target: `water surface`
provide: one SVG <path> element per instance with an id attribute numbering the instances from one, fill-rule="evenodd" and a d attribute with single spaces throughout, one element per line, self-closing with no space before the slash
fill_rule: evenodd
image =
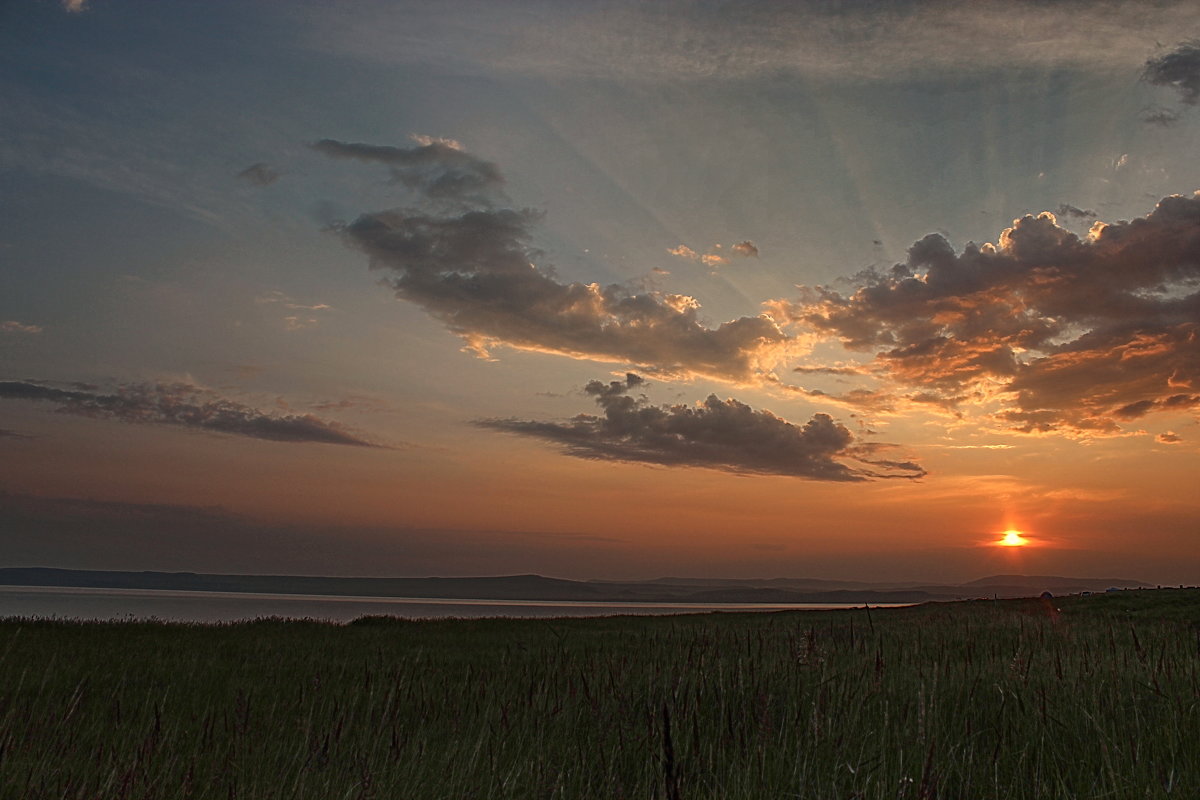
<path id="1" fill-rule="evenodd" d="M 84 620 L 159 620 L 177 622 L 216 623 L 270 617 L 346 622 L 367 615 L 387 615 L 413 619 L 502 617 L 531 618 L 700 613 L 715 611 L 772 611 L 788 609 L 839 609 L 861 607 L 861 604 L 669 603 L 600 603 L 581 601 L 538 601 L 342 596 L 95 588 L 0 586 L 0 617 L 30 617 Z"/>

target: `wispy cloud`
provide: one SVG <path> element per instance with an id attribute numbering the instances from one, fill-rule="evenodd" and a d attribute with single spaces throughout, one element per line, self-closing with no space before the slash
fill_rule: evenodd
<path id="1" fill-rule="evenodd" d="M 43 332 L 43 327 L 38 325 L 28 324 L 13 320 L 0 321 L 0 332 L 5 333 L 38 334 Z"/>
<path id="2" fill-rule="evenodd" d="M 629 393 L 645 382 L 632 372 L 622 381 L 588 383 L 584 390 L 603 410 L 603 415 L 580 414 L 566 423 L 492 419 L 476 422 L 480 426 L 559 443 L 567 454 L 582 458 L 712 468 L 738 473 L 780 475 L 830 481 L 864 481 L 874 478 L 897 477 L 915 478 L 926 474 L 914 461 L 891 461 L 872 458 L 879 447 L 859 445 L 851 431 L 825 414 L 815 414 L 805 425 L 795 425 L 765 410 L 756 410 L 734 399 L 721 400 L 713 394 L 697 405 L 656 406 Z M 858 462 L 861 466 L 849 466 L 846 461 Z"/>
<path id="3" fill-rule="evenodd" d="M 221 396 L 212 390 L 186 383 L 155 383 L 123 384 L 106 393 L 95 387 L 79 384 L 64 389 L 43 382 L 23 381 L 0 382 L 0 399 L 51 403 L 62 413 L 134 423 L 168 425 L 280 442 L 315 443 L 373 447 L 379 446 L 335 423 L 312 415 L 272 414 Z"/>
<path id="4" fill-rule="evenodd" d="M 329 157 L 379 163 L 389 166 L 396 181 L 434 200 L 453 200 L 468 203 L 487 204 L 505 181 L 496 165 L 467 153 L 457 141 L 423 136 L 416 136 L 417 146 L 405 148 L 357 143 L 350 143 L 329 139 L 320 140 L 312 145 L 313 149 Z"/>
<path id="5" fill-rule="evenodd" d="M 735 81 L 764 77 L 795 76 L 890 82 L 949 71 L 969 75 L 991 70 L 1017 71 L 1025 69 L 1132 70 L 1143 64 L 1154 41 L 1176 41 L 1180 31 L 1200 30 L 1200 8 L 1190 0 L 1164 0 L 1149 7 L 1138 0 L 1062 0 L 1052 3 L 1012 3 L 1005 0 L 833 3 L 811 0 L 741 4 L 700 4 L 679 0 L 652 3 L 618 0 L 600 5 L 547 3 L 534 1 L 498 4 L 486 2 L 424 7 L 410 14 L 395 14 L 392 3 L 367 4 L 351 16 L 333 11 L 311 16 L 311 46 L 389 63 L 433 63 L 454 71 L 651 82 L 701 79 Z"/>
<path id="6" fill-rule="evenodd" d="M 275 290 L 255 298 L 255 304 L 269 306 L 276 306 L 285 310 L 282 320 L 285 329 L 291 331 L 300 330 L 316 326 L 320 323 L 319 313 L 333 309 L 331 305 L 324 303 L 315 303 L 307 304 L 298 302 L 283 292 Z"/>
<path id="7" fill-rule="evenodd" d="M 251 165 L 238 173 L 236 177 L 256 186 L 267 186 L 277 181 L 280 177 L 280 173 L 265 163 L 260 162 Z"/>

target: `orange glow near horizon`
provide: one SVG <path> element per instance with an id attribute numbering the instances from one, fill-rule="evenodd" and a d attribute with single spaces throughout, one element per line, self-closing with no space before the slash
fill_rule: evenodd
<path id="1" fill-rule="evenodd" d="M 996 544 L 1005 547 L 1022 547 L 1031 544 L 1021 531 L 1010 529 L 1003 532 L 1002 537 Z"/>

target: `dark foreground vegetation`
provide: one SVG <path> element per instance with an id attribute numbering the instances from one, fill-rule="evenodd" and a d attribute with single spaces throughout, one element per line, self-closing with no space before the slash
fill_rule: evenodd
<path id="1" fill-rule="evenodd" d="M 725 614 L 648 618 L 405 622 L 368 617 L 346 627 L 309 622 L 265 621 L 219 626 L 9 620 L 0 622 L 0 798 L 583 798 L 1198 798 L 1200 789 L 1200 591 L 1159 590 L 1047 601 L 980 601 L 891 610 Z"/>

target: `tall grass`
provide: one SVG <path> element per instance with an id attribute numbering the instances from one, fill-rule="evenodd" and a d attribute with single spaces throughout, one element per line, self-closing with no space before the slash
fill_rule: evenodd
<path id="1" fill-rule="evenodd" d="M 11 620 L 0 623 L 0 797 L 24 798 L 653 798 L 1200 798 L 1200 638 L 1187 619 L 1164 621 L 1095 613 L 1105 597 L 1058 613 L 1041 603 L 967 603 L 904 609 L 559 620 L 392 621 L 368 618 L 348 626 L 278 620 L 216 626 Z"/>

